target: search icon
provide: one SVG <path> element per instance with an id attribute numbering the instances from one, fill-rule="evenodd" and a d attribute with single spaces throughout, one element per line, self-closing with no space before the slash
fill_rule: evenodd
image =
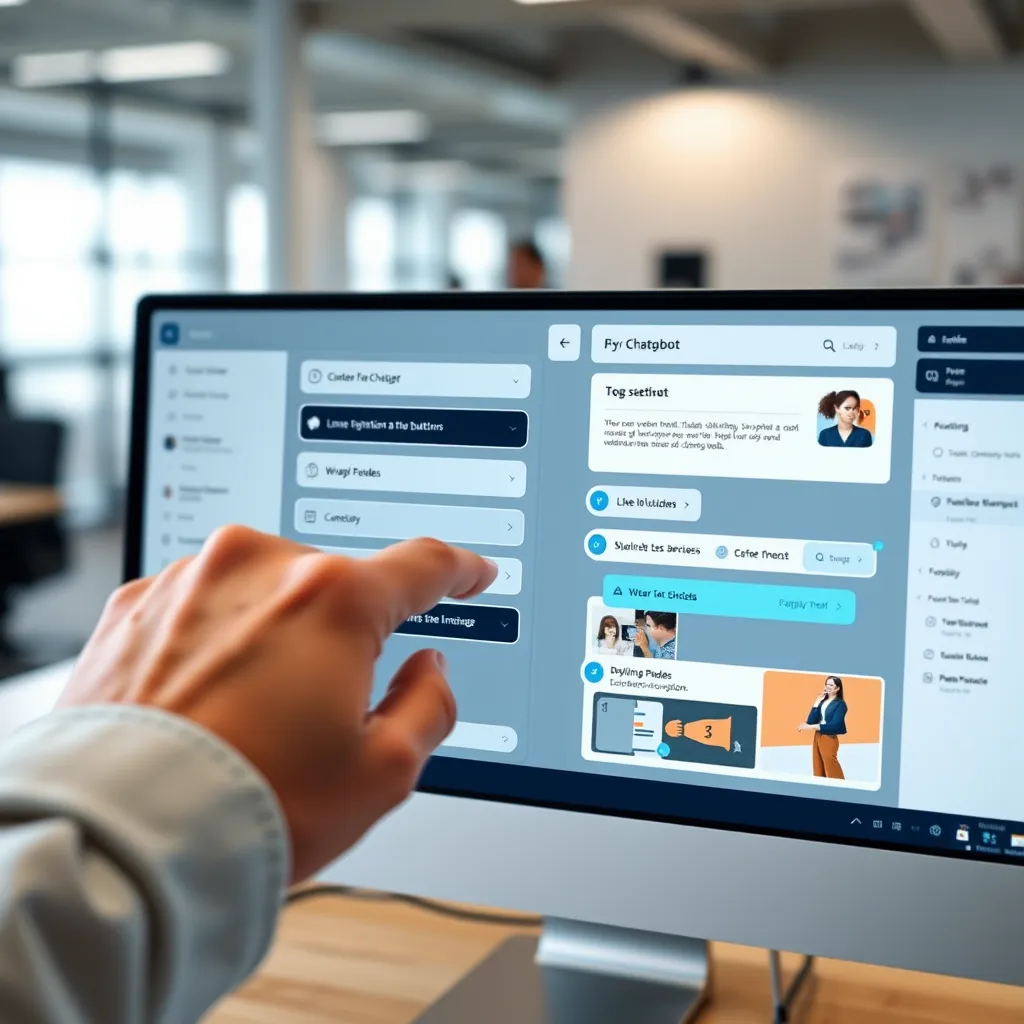
<path id="1" fill-rule="evenodd" d="M 823 553 L 819 552 L 815 554 L 816 561 L 820 562 L 824 562 L 824 558 Z"/>
<path id="2" fill-rule="evenodd" d="M 823 349 L 828 350 L 834 353 L 837 352 L 835 348 L 834 343 L 831 339 L 825 339 L 823 342 Z"/>

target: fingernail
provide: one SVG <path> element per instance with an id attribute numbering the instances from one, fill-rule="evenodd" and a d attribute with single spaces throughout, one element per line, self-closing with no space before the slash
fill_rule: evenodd
<path id="1" fill-rule="evenodd" d="M 448 670 L 448 661 L 445 655 L 440 651 L 434 651 L 435 660 L 438 668 L 443 674 L 447 676 Z"/>

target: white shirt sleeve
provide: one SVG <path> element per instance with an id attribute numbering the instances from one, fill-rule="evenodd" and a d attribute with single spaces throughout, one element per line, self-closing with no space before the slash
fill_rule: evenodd
<path id="1" fill-rule="evenodd" d="M 246 760 L 211 734 L 176 715 L 126 704 L 57 711 L 28 725 L 0 743 L 0 1021 L 11 1024 L 190 1024 L 257 967 L 270 945 L 290 872 L 290 852 L 286 824 L 271 788 Z"/>

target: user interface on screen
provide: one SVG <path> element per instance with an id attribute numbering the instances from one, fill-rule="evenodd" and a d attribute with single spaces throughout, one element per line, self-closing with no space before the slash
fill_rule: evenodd
<path id="1" fill-rule="evenodd" d="M 191 552 L 220 524 L 237 522 L 357 559 L 401 539 L 431 534 L 495 560 L 499 575 L 487 593 L 469 602 L 446 601 L 407 621 L 385 647 L 377 691 L 414 648 L 441 647 L 449 660 L 460 720 L 433 767 L 464 791 L 513 783 L 518 797 L 702 821 L 1002 858 L 1024 856 L 1024 767 L 1015 725 L 1024 718 L 1024 618 L 1016 570 L 1024 564 L 1024 316 L 1010 311 L 738 311 L 390 309 L 299 310 L 240 308 L 156 310 L 151 323 L 140 569 L 148 574 Z"/>

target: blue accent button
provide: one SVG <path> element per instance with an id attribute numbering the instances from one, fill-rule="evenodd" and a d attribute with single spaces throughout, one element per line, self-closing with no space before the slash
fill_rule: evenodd
<path id="1" fill-rule="evenodd" d="M 715 553 L 717 558 L 722 559 L 727 558 L 729 553 L 728 548 L 724 545 L 719 545 L 716 549 Z"/>
<path id="2" fill-rule="evenodd" d="M 609 500 L 608 493 L 598 490 L 592 493 L 589 500 L 593 510 L 600 512 L 608 508 Z"/>
<path id="3" fill-rule="evenodd" d="M 606 551 L 607 545 L 606 539 L 603 535 L 595 534 L 588 540 L 588 549 L 591 554 L 598 556 L 602 555 Z"/>
<path id="4" fill-rule="evenodd" d="M 585 666 L 584 673 L 588 681 L 592 683 L 598 683 L 603 679 L 604 673 L 602 665 L 597 662 L 590 662 Z"/>
<path id="5" fill-rule="evenodd" d="M 610 608 L 654 608 L 686 615 L 699 615 L 834 625 L 852 625 L 856 616 L 856 596 L 850 590 L 715 581 L 616 575 L 607 575 L 603 585 L 603 603 Z"/>
<path id="6" fill-rule="evenodd" d="M 664 758 L 668 757 L 670 750 L 669 744 L 662 743 L 655 749 L 659 757 Z"/>
<path id="7" fill-rule="evenodd" d="M 176 323 L 166 323 L 160 326 L 159 335 L 160 344 L 170 346 L 177 345 L 180 340 L 180 326 Z"/>
<path id="8" fill-rule="evenodd" d="M 876 552 L 881 552 L 884 548 L 884 542 L 880 540 L 874 542 L 873 547 Z"/>

